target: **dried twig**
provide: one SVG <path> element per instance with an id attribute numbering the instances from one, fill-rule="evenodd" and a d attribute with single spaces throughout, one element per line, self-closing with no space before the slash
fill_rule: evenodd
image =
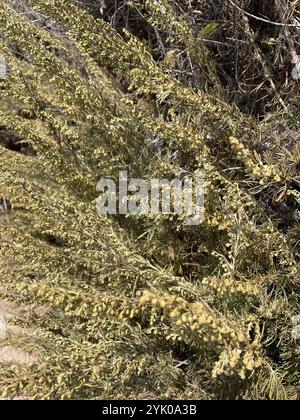
<path id="1" fill-rule="evenodd" d="M 246 11 L 236 4 L 233 0 L 229 0 L 230 4 L 236 8 L 245 15 L 252 18 L 262 22 L 277 26 L 286 27 L 296 28 L 300 29 L 300 25 L 298 23 L 296 24 L 292 24 L 280 22 L 275 22 L 268 19 L 262 18 L 252 14 Z"/>

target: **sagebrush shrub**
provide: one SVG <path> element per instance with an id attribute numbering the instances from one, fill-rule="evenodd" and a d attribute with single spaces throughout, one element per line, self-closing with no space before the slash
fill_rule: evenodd
<path id="1" fill-rule="evenodd" d="M 293 341 L 291 316 L 299 314 L 299 247 L 296 224 L 290 229 L 283 229 L 268 207 L 268 200 L 297 207 L 299 203 L 298 161 L 284 154 L 259 152 L 259 141 L 265 136 L 277 137 L 267 124 L 260 124 L 251 116 L 244 114 L 228 100 L 212 55 L 201 39 L 215 28 L 196 34 L 183 14 L 178 12 L 171 1 L 127 2 L 130 9 L 138 8 L 150 26 L 170 35 L 166 42 L 187 54 L 199 75 L 195 83 L 181 78 L 165 61 L 155 59 L 148 45 L 128 30 L 119 32 L 103 19 L 97 19 L 73 2 L 66 0 L 29 0 L 21 4 L 3 0 L 0 12 L 0 50 L 8 64 L 8 77 L 1 82 L 0 126 L 20 136 L 24 151 L 0 147 L 1 197 L 9 201 L 13 209 L 0 218 L 1 241 L 0 297 L 31 306 L 31 317 L 17 319 L 20 325 L 33 327 L 38 333 L 31 339 L 9 336 L 6 343 L 17 343 L 39 357 L 31 366 L 3 365 L 0 372 L 0 394 L 10 398 L 20 395 L 46 399 L 110 398 L 192 398 L 196 399 L 249 398 L 256 399 L 297 398 L 298 374 L 297 343 Z M 115 179 L 124 168 L 134 177 L 169 178 L 191 174 L 205 176 L 205 221 L 200 227 L 187 227 L 182 218 L 145 215 L 125 217 L 98 216 L 96 211 L 97 181 L 102 175 Z M 151 145 L 159 140 L 159 153 Z M 36 313 L 39 307 L 45 308 L 42 316 Z"/>

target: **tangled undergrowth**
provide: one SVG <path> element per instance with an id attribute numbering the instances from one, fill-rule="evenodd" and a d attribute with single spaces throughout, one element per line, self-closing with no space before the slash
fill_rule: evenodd
<path id="1" fill-rule="evenodd" d="M 0 52 L 7 61 L 7 77 L 0 81 L 0 189 L 2 200 L 0 223 L 0 298 L 32 307 L 31 316 L 15 321 L 21 326 L 34 328 L 37 334 L 29 339 L 9 335 L 4 343 L 18 345 L 38 356 L 29 366 L 2 364 L 0 372 L 0 396 L 12 398 L 22 395 L 38 399 L 87 399 L 104 398 L 135 399 L 299 399 L 299 343 L 293 332 L 292 318 L 300 314 L 299 242 L 300 160 L 298 108 L 299 104 L 299 83 L 291 73 L 298 64 L 296 47 L 300 28 L 300 11 L 296 2 L 276 0 L 271 8 L 268 1 L 122 0 L 116 1 L 26 0 L 2 0 L 0 11 Z M 133 178 L 176 178 L 191 174 L 204 177 L 205 199 L 205 221 L 199 226 L 186 226 L 184 218 L 162 215 L 98 216 L 96 210 L 97 182 L 102 175 L 117 180 L 119 171 L 126 169 Z M 43 317 L 33 309 L 44 307 Z"/>

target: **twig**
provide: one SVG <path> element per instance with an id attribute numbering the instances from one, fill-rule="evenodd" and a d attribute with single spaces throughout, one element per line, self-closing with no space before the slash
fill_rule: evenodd
<path id="1" fill-rule="evenodd" d="M 260 21 L 277 26 L 286 27 L 296 28 L 300 29 L 300 25 L 298 24 L 293 24 L 278 22 L 270 21 L 272 20 L 262 18 L 252 14 L 246 11 L 236 4 L 233 0 L 229 0 L 230 4 L 236 8 L 241 12 L 249 17 L 253 18 Z"/>
<path id="2" fill-rule="evenodd" d="M 292 63 L 295 64 L 297 71 L 298 75 L 300 72 L 300 60 L 298 55 L 296 49 L 295 43 L 292 37 L 288 26 L 286 25 L 283 32 L 286 39 L 289 47 L 292 60 Z M 284 2 L 280 0 L 275 0 L 275 4 L 278 12 L 282 19 L 286 19 L 284 17 L 286 11 L 287 5 L 288 4 L 284 4 Z"/>
<path id="3" fill-rule="evenodd" d="M 254 49 L 255 49 L 256 55 L 263 69 L 265 78 L 269 83 L 273 91 L 282 107 L 285 111 L 287 111 L 287 107 L 280 95 L 272 78 L 270 72 L 261 52 L 260 48 L 259 48 L 254 39 L 253 31 L 252 30 L 250 26 L 248 16 L 249 14 L 244 11 L 238 6 L 237 6 L 242 13 L 245 14 L 244 17 L 246 33 L 248 34 L 249 38 L 250 39 Z M 234 3 L 230 0 L 228 1 L 234 5 Z"/>

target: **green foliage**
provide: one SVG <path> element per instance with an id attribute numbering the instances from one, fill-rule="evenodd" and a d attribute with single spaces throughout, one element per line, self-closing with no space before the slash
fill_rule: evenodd
<path id="1" fill-rule="evenodd" d="M 1 82 L 0 126 L 19 135 L 26 151 L 20 153 L 0 145 L 0 195 L 11 203 L 12 210 L 0 217 L 0 297 L 32 308 L 31 317 L 18 319 L 18 324 L 36 329 L 37 335 L 30 341 L 21 342 L 22 347 L 39 356 L 37 361 L 28 366 L 2 364 L 0 372 L 0 396 L 11 398 L 21 395 L 41 399 L 71 399 L 90 398 L 296 399 L 299 379 L 298 348 L 292 337 L 292 316 L 300 313 L 299 290 L 299 223 L 282 227 L 268 203 L 299 208 L 299 148 L 283 151 L 279 146 L 270 153 L 259 152 L 259 142 L 264 135 L 276 142 L 276 130 L 241 112 L 226 96 L 213 56 L 202 40 L 218 29 L 218 24 L 203 25 L 199 35 L 195 33 L 189 20 L 169 1 L 126 2 L 130 10 L 143 14 L 150 27 L 169 35 L 165 45 L 175 46 L 189 57 L 197 74 L 196 86 L 183 80 L 162 60 L 156 60 L 149 45 L 128 30 L 119 32 L 103 19 L 95 19 L 90 13 L 69 0 L 28 0 L 25 5 L 4 0 L 0 12 L 0 51 L 9 63 L 9 76 Z M 206 219 L 200 227 L 186 227 L 182 218 L 161 216 L 99 217 L 95 208 L 97 179 L 103 175 L 116 179 L 120 169 L 127 169 L 132 177 L 153 178 L 205 174 Z M 158 154 L 148 143 L 160 139 L 162 151 Z M 10 336 L 5 341 L 15 343 L 18 337 Z M 33 311 L 43 307 L 43 316 Z M 33 151 L 27 154 L 29 144 Z"/>

